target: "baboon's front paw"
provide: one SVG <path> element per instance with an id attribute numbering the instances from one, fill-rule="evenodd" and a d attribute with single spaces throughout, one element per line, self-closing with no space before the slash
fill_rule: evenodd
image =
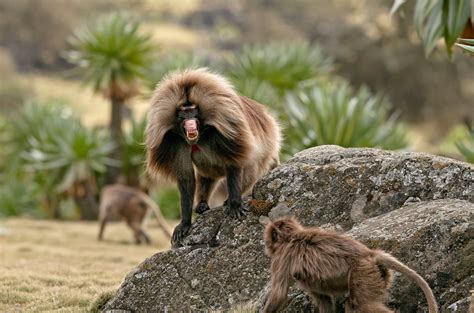
<path id="1" fill-rule="evenodd" d="M 232 202 L 229 201 L 227 202 L 231 204 L 226 206 L 228 207 L 225 209 L 225 213 L 232 218 L 241 219 L 245 217 L 247 213 L 247 210 L 243 205 L 241 201 L 236 202 Z"/>
<path id="2" fill-rule="evenodd" d="M 201 214 L 209 210 L 210 208 L 207 203 L 203 201 L 204 202 L 201 202 L 196 206 L 195 211 L 197 214 Z"/>
<path id="3" fill-rule="evenodd" d="M 188 233 L 191 226 L 191 224 L 185 224 L 181 223 L 174 229 L 171 242 L 173 248 L 180 247 L 183 239 L 185 238 Z"/>

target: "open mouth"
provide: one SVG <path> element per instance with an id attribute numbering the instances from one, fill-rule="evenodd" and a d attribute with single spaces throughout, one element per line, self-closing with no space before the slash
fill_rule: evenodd
<path id="1" fill-rule="evenodd" d="M 186 130 L 186 135 L 189 140 L 194 140 L 198 138 L 198 131 L 196 130 L 190 131 Z"/>
<path id="2" fill-rule="evenodd" d="M 199 136 L 198 128 L 198 124 L 196 120 L 194 119 L 188 119 L 184 121 L 183 126 L 187 139 L 192 142 L 197 140 Z"/>

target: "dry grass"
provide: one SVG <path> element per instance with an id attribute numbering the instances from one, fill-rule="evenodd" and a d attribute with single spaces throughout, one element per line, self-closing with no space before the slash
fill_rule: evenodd
<path id="1" fill-rule="evenodd" d="M 132 234 L 123 223 L 112 223 L 107 226 L 105 233 L 105 241 L 99 243 L 96 239 L 98 228 L 97 222 L 65 222 L 22 219 L 0 220 L 0 312 L 58 311 L 63 312 L 84 312 L 96 298 L 117 288 L 127 273 L 146 258 L 161 250 L 170 248 L 168 242 L 151 220 L 147 229 L 154 242 L 151 246 L 139 246 L 132 244 Z"/>

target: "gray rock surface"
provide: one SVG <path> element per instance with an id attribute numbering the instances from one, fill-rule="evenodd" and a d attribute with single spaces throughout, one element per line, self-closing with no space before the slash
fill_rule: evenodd
<path id="1" fill-rule="evenodd" d="M 342 230 L 374 248 L 381 248 L 390 252 L 423 275 L 432 287 L 444 312 L 466 312 L 468 291 L 474 287 L 474 223 L 474 168 L 469 164 L 426 154 L 382 151 L 373 149 L 346 149 L 335 146 L 323 146 L 302 151 L 263 178 L 254 188 L 253 198 L 247 203 L 251 212 L 245 220 L 237 221 L 226 217 L 222 208 L 213 209 L 197 218 L 186 241 L 186 247 L 159 253 L 147 259 L 128 275 L 115 295 L 106 305 L 106 310 L 118 309 L 133 311 L 187 311 L 227 309 L 239 304 L 264 298 L 262 294 L 269 279 L 269 259 L 264 255 L 262 235 L 264 214 L 274 218 L 284 215 L 294 215 L 304 224 Z M 390 305 L 404 312 L 426 312 L 425 303 L 420 290 L 403 276 L 398 275 L 391 291 Z M 297 290 L 291 290 L 287 311 L 316 311 L 306 296 Z"/>
<path id="2" fill-rule="evenodd" d="M 254 198 L 268 202 L 270 207 L 284 203 L 301 220 L 319 224 L 334 223 L 346 230 L 351 228 L 356 223 L 371 217 L 386 213 L 403 205 L 409 199 L 420 200 L 443 199 L 449 198 L 462 199 L 474 202 L 474 167 L 466 163 L 428 154 L 408 152 L 392 152 L 375 149 L 346 149 L 336 146 L 321 146 L 302 151 L 258 182 L 254 189 Z"/>

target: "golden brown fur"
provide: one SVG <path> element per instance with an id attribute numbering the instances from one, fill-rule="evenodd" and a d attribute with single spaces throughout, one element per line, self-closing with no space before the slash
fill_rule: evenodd
<path id="1" fill-rule="evenodd" d="M 193 86 L 189 95 L 190 101 L 198 104 L 203 116 L 207 117 L 206 124 L 214 126 L 223 135 L 234 142 L 240 148 L 235 154 L 218 156 L 219 160 L 226 164 L 245 164 L 250 173 L 249 182 L 244 190 L 248 190 L 256 180 L 272 166 L 278 165 L 278 154 L 280 146 L 280 131 L 276 122 L 268 113 L 265 107 L 250 99 L 238 95 L 228 81 L 219 75 L 211 73 L 205 69 L 196 69 L 173 74 L 167 77 L 157 86 L 152 99 L 152 105 L 149 113 L 146 144 L 148 149 L 147 162 L 149 172 L 153 174 L 159 174 L 176 179 L 176 172 L 170 167 L 156 161 L 155 150 L 159 148 L 166 133 L 173 128 L 176 110 L 186 100 L 183 90 L 185 86 Z"/>
<path id="2" fill-rule="evenodd" d="M 390 255 L 382 251 L 370 249 L 358 241 L 344 235 L 314 227 L 310 228 L 303 227 L 293 218 L 284 218 L 268 224 L 265 230 L 264 237 L 266 253 L 272 258 L 271 269 L 272 278 L 270 294 L 263 312 L 276 312 L 281 305 L 286 301 L 288 289 L 294 281 L 308 293 L 317 304 L 321 313 L 335 312 L 334 298 L 349 292 L 349 299 L 345 306 L 345 313 L 375 313 L 394 312 L 384 305 L 391 282 L 392 275 L 390 269 L 394 269 L 412 278 L 422 289 L 428 301 L 430 313 L 438 312 L 436 301 L 430 288 L 422 277 Z"/>
<path id="3" fill-rule="evenodd" d="M 126 186 L 118 184 L 105 186 L 101 193 L 100 211 L 99 214 L 100 227 L 98 239 L 102 241 L 105 226 L 108 221 L 123 218 L 132 230 L 137 244 L 141 243 L 144 239 L 146 243 L 152 242 L 143 229 L 143 223 L 150 210 L 154 212 L 160 227 L 166 236 L 170 239 L 171 235 L 168 226 L 158 207 L 149 196 L 139 190 Z"/>
<path id="4" fill-rule="evenodd" d="M 179 243 L 190 227 L 191 213 L 192 207 L 196 205 L 196 212 L 201 213 L 207 210 L 210 199 L 215 189 L 222 195 L 228 193 L 229 199 L 228 207 L 232 216 L 240 216 L 242 211 L 241 196 L 249 193 L 257 180 L 279 163 L 280 133 L 279 126 L 263 105 L 237 94 L 229 82 L 225 79 L 204 69 L 197 69 L 172 74 L 164 79 L 155 90 L 149 115 L 146 133 L 147 157 L 147 168 L 151 174 L 167 177 L 177 181 L 181 196 L 182 221 L 173 234 L 173 242 Z M 183 136 L 178 112 L 196 112 L 189 119 L 196 120 L 199 127 L 199 140 L 192 143 Z"/>

